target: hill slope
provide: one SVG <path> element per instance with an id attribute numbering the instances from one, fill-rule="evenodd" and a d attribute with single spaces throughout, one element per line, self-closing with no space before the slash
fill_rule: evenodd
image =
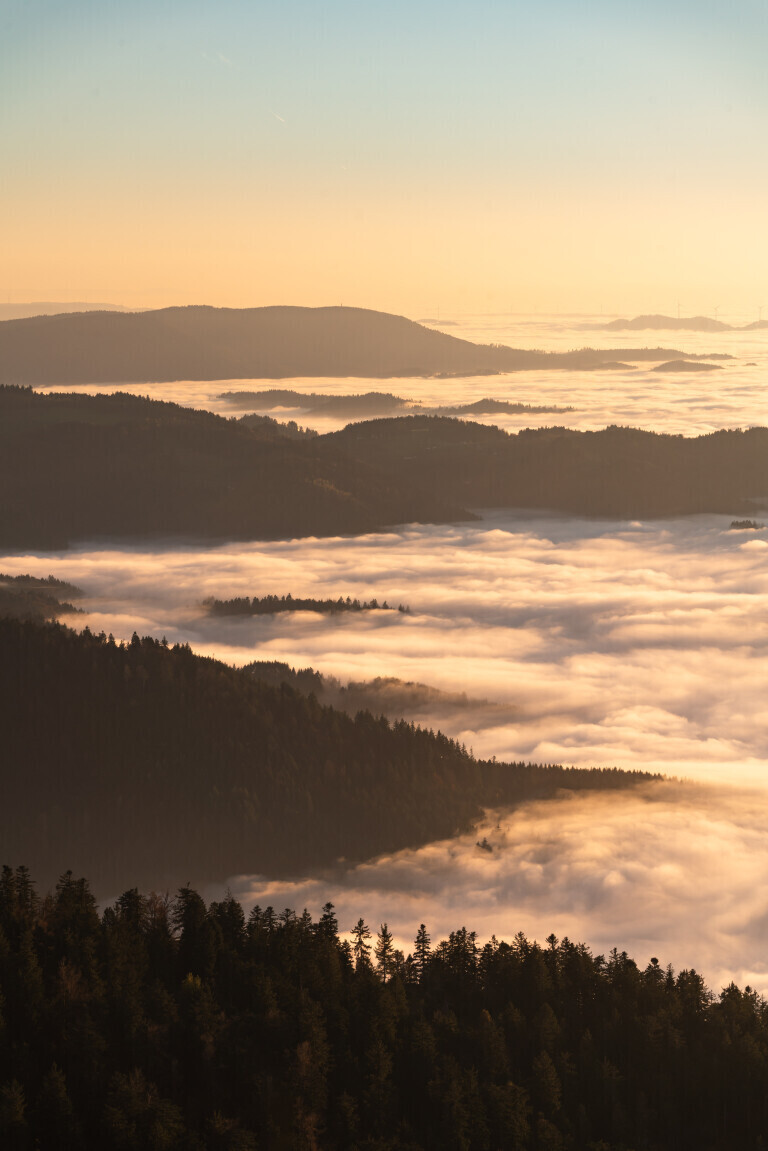
<path id="1" fill-rule="evenodd" d="M 629 357 L 629 353 L 585 349 L 561 354 L 519 350 L 493 345 L 478 345 L 422 326 L 403 317 L 357 308 L 336 307 L 322 308 L 278 307 L 232 309 L 197 306 L 169 308 L 139 313 L 91 312 L 46 316 L 0 322 L 0 383 L 94 383 L 328 376 L 394 377 L 443 374 L 468 375 L 546 367 L 592 368 Z M 668 360 L 673 354 L 668 350 L 655 358 Z"/>
<path id="2" fill-rule="evenodd" d="M 480 808 L 551 794 L 560 787 L 625 786 L 647 775 L 480 763 L 447 738 L 361 713 L 353 719 L 285 686 L 272 686 L 214 660 L 136 636 L 128 647 L 86 633 L 79 635 L 60 626 L 0 619 L 0 729 L 3 733 L 3 773 L 0 779 L 0 838 L 5 858 L 26 860 L 46 885 L 54 880 L 64 864 L 90 873 L 102 895 L 136 882 L 147 888 L 219 880 L 238 873 L 290 874 L 332 864 L 340 856 L 358 860 L 447 836 L 479 816 Z"/>
<path id="3" fill-rule="evenodd" d="M 591 433 L 551 427 L 509 435 L 501 429 L 445 417 L 416 416 L 355 423 L 336 433 L 307 439 L 286 437 L 276 422 L 251 426 L 207 413 L 128 395 L 37 394 L 28 389 L 0 388 L 0 548 L 53 548 L 94 539 L 251 539 L 363 533 L 407 522 L 446 522 L 473 518 L 470 508 L 499 507 L 555 509 L 573 514 L 633 518 L 712 512 L 741 516 L 754 514 L 768 499 L 768 429 L 726 430 L 692 439 L 614 427 Z"/>
<path id="4" fill-rule="evenodd" d="M 61 547 L 80 539 L 177 537 L 246 539 L 363 532 L 400 521 L 462 518 L 463 510 L 440 499 L 427 501 L 400 482 L 335 448 L 320 457 L 315 447 L 320 440 L 287 438 L 275 422 L 251 426 L 207 413 L 129 395 L 37 394 L 28 389 L 0 388 L 0 534 L 0 547 Z"/>

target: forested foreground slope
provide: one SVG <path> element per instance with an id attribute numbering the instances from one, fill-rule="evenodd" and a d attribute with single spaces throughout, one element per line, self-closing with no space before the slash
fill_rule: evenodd
<path id="1" fill-rule="evenodd" d="M 3 771 L 0 780 L 0 842 L 7 857 L 26 860 L 45 884 L 54 881 L 63 861 L 91 877 L 101 895 L 114 893 L 130 882 L 161 889 L 187 881 L 220 881 L 236 873 L 294 874 L 332 864 L 341 856 L 353 860 L 424 843 L 469 827 L 483 807 L 551 795 L 561 788 L 630 786 L 648 775 L 479 762 L 446 737 L 362 712 L 353 719 L 285 686 L 272 686 L 219 662 L 137 636 L 126 646 L 59 626 L 0 619 L 0 730 L 3 734 Z"/>
<path id="2" fill-rule="evenodd" d="M 254 908 L 248 919 L 232 897 L 208 905 L 188 886 L 171 902 L 129 890 L 99 917 L 86 882 L 66 873 L 52 895 L 40 901 L 25 869 L 3 869 L 0 888 L 0 1145 L 8 1151 L 456 1151 L 763 1151 L 768 1123 L 768 1011 L 762 997 L 731 985 L 715 997 L 695 970 L 674 972 L 654 959 L 643 970 L 625 953 L 593 956 L 586 946 L 552 936 L 542 947 L 519 935 L 510 942 L 481 943 L 463 927 L 439 943 L 420 928 L 410 955 L 397 951 L 385 927 L 338 923 L 330 904 L 319 917 Z M 339 931 L 353 931 L 352 943 L 339 940 Z"/>
<path id="3" fill-rule="evenodd" d="M 0 388 L 0 548 L 56 548 L 87 539 L 251 539 L 363 533 L 407 522 L 446 522 L 473 518 L 470 509 L 481 507 L 546 508 L 574 514 L 634 518 L 708 512 L 748 516 L 768 501 L 768 429 L 728 430 L 692 439 L 613 427 L 594 433 L 552 427 L 510 435 L 498 428 L 444 417 L 417 416 L 353 423 L 340 432 L 308 439 L 288 438 L 275 422 L 253 427 L 204 412 L 130 395 L 38 394 L 26 388 Z"/>

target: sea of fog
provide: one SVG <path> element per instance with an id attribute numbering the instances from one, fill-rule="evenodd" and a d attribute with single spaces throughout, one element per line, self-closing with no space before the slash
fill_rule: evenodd
<path id="1" fill-rule="evenodd" d="M 274 883 L 262 877 L 231 877 L 231 889 L 248 903 L 319 908 L 330 897 L 347 927 L 364 914 L 374 927 L 386 919 L 405 947 L 423 920 L 436 938 L 463 924 L 485 937 L 568 935 L 603 951 L 617 944 L 644 962 L 653 954 L 677 967 L 696 965 L 716 988 L 732 978 L 768 991 L 768 530 L 730 531 L 730 516 L 699 516 L 665 521 L 621 522 L 493 511 L 474 524 L 411 526 L 366 537 L 144 548 L 82 546 L 63 553 L 0 556 L 0 572 L 58 575 L 83 587 L 85 615 L 74 621 L 127 638 L 134 630 L 192 644 L 193 649 L 240 665 L 259 658 L 312 667 L 344 681 L 391 677 L 437 690 L 397 691 L 408 717 L 454 736 L 482 757 L 641 768 L 678 778 L 630 792 L 578 795 L 493 813 L 476 833 L 294 883 Z M 594 429 L 616 423 L 690 435 L 725 427 L 768 424 L 768 333 L 597 333 L 581 326 L 596 319 L 464 317 L 443 330 L 478 341 L 544 348 L 658 346 L 735 355 L 720 372 L 664 375 L 649 370 L 540 372 L 459 380 L 295 380 L 278 386 L 332 394 L 387 390 L 430 405 L 463 403 L 485 396 L 575 408 L 554 417 L 507 416 L 494 421 L 509 429 L 553 423 Z M 331 617 L 308 613 L 244 619 L 210 617 L 201 603 L 206 598 L 290 593 L 295 596 L 372 598 L 411 605 L 411 614 L 379 612 Z M 143 385 L 129 390 L 238 415 L 218 397 L 225 390 L 275 387 L 274 380 Z M 328 430 L 339 423 L 307 420 L 299 409 L 276 414 Z M 485 834 L 493 850 L 476 846 Z"/>
<path id="2" fill-rule="evenodd" d="M 427 407 L 450 406 L 491 398 L 530 405 L 574 409 L 546 415 L 520 413 L 471 417 L 479 422 L 498 425 L 510 431 L 553 424 L 591 431 L 615 424 L 692 436 L 723 428 L 768 424 L 768 331 L 704 333 L 679 331 L 610 332 L 590 330 L 600 317 L 519 317 L 463 316 L 440 328 L 446 333 L 479 343 L 502 343 L 514 347 L 562 352 L 585 346 L 616 349 L 659 347 L 692 353 L 726 353 L 735 357 L 716 371 L 696 373 L 657 373 L 650 362 L 632 368 L 594 372 L 564 370 L 531 371 L 454 379 L 422 378 L 306 378 L 273 380 L 176 381 L 171 383 L 91 387 L 77 390 L 130 391 L 235 417 L 260 408 L 254 403 L 233 404 L 221 398 L 225 392 L 278 388 L 318 394 L 360 394 L 372 391 L 388 392 Z M 268 409 L 272 418 L 290 419 L 324 433 L 342 427 L 348 420 L 311 415 L 302 407 Z M 734 323 L 754 317 L 727 317 Z M 67 391 L 68 387 L 58 386 L 44 390 Z"/>

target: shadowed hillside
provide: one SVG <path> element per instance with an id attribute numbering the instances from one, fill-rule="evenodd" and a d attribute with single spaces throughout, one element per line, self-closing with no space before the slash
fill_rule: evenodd
<path id="1" fill-rule="evenodd" d="M 91 874 L 103 895 L 133 881 L 145 887 L 218 880 L 237 873 L 291 874 L 333 864 L 340 855 L 355 860 L 449 836 L 481 815 L 479 809 L 552 794 L 561 787 L 625 786 L 648 777 L 642 773 L 601 772 L 477 762 L 452 740 L 362 712 L 353 719 L 285 686 L 272 686 L 214 660 L 135 635 L 128 647 L 86 632 L 80 635 L 60 626 L 0 619 L 0 722 L 5 770 L 0 781 L 0 838 L 6 858 L 25 858 L 46 885 L 56 879 L 62 860 Z"/>
<path id="2" fill-rule="evenodd" d="M 340 432 L 309 438 L 288 438 L 272 420 L 256 425 L 129 395 L 38 394 L 28 389 L 0 387 L 0 548 L 52 548 L 94 539 L 251 539 L 363 533 L 408 522 L 450 522 L 475 518 L 470 509 L 497 507 L 550 509 L 581 515 L 642 518 L 712 512 L 748 517 L 768 501 L 768 429 L 728 430 L 692 438 L 614 427 L 591 433 L 555 427 L 509 434 L 498 428 L 445 417 L 413 416 L 351 424 Z"/>
<path id="3" fill-rule="evenodd" d="M 0 388 L 0 482 L 4 496 L 0 506 L 0 546 L 55 548 L 83 539 L 179 537 L 201 539 L 248 539 L 364 532 L 402 521 L 448 520 L 469 514 L 441 499 L 427 501 L 400 482 L 335 448 L 318 457 L 319 438 L 287 437 L 276 422 L 246 423 L 130 395 L 37 394 L 29 389 Z"/>
<path id="4" fill-rule="evenodd" d="M 193 306 L 134 313 L 90 312 L 28 318 L 0 322 L 0 383 L 96 383 L 322 376 L 392 377 L 397 376 L 468 375 L 547 367 L 593 368 L 632 357 L 630 352 L 583 350 L 559 354 L 518 350 L 496 345 L 478 345 L 422 326 L 403 317 L 357 308 L 332 307 L 324 308 L 276 307 L 233 309 Z M 668 360 L 674 353 L 667 349 L 655 358 Z"/>
<path id="5" fill-rule="evenodd" d="M 511 435 L 497 428 L 446 418 L 419 416 L 354 424 L 318 440 L 319 452 L 342 449 L 387 474 L 397 474 L 401 482 L 427 499 L 439 496 L 470 508 L 501 507 L 552 509 L 576 514 L 628 518 L 668 516 L 706 512 L 727 512 L 733 507 L 748 511 L 768 501 L 768 429 L 725 430 L 693 438 L 616 427 L 584 432 L 560 427 L 529 429 Z"/>

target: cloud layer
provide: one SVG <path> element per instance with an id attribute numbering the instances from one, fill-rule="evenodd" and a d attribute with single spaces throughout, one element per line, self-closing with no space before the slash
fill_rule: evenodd
<path id="1" fill-rule="evenodd" d="M 618 350 L 617 359 L 623 359 L 622 349 L 661 346 L 692 353 L 724 352 L 736 357 L 719 371 L 699 377 L 683 374 L 658 375 L 649 363 L 640 363 L 635 369 L 588 372 L 554 370 L 454 379 L 328 379 L 308 378 L 279 381 L 279 386 L 306 393 L 361 394 L 374 390 L 393 393 L 432 407 L 471 403 L 487 397 L 532 405 L 572 406 L 574 410 L 551 415 L 499 414 L 476 417 L 478 421 L 511 430 L 555 424 L 583 430 L 597 430 L 613 423 L 690 436 L 719 429 L 768 424 L 768 394 L 765 388 L 765 372 L 768 365 L 768 331 L 715 333 L 675 332 L 584 332 L 580 326 L 585 318 L 550 317 L 546 322 L 521 317 L 463 316 L 460 323 L 445 330 L 478 343 L 503 343 L 510 346 L 564 352 L 587 344 Z M 130 390 L 189 406 L 206 408 L 231 418 L 254 407 L 238 409 L 217 397 L 226 391 L 259 390 L 275 386 L 276 381 L 236 380 L 232 381 L 180 381 L 176 383 L 106 386 L 101 391 Z M 321 432 L 336 430 L 348 420 L 308 415 L 299 408 L 269 410 L 274 418 L 294 419 Z"/>
<path id="2" fill-rule="evenodd" d="M 246 906 L 307 907 L 316 915 L 326 899 L 335 903 L 341 928 L 347 932 L 362 914 L 373 930 L 386 921 L 405 951 L 410 950 L 419 923 L 425 921 L 435 943 L 462 924 L 481 936 L 511 939 L 518 930 L 542 942 L 550 933 L 588 943 L 595 953 L 624 948 L 643 966 L 653 955 L 677 968 L 696 967 L 716 992 L 731 980 L 768 992 L 768 883 L 765 864 L 768 853 L 768 796 L 762 791 L 668 783 L 648 784 L 636 792 L 583 794 L 525 805 L 510 813 L 491 813 L 475 833 L 374 860 L 338 874 L 292 882 L 270 882 L 258 877 L 235 877 L 229 885 Z M 476 844 L 485 835 L 493 850 L 489 852 Z"/>
<path id="3" fill-rule="evenodd" d="M 386 919 L 406 947 L 423 919 L 436 938 L 464 923 L 484 936 L 567 934 L 600 950 L 623 947 L 643 963 L 653 954 L 677 967 L 696 966 L 716 989 L 731 978 L 768 992 L 768 614 L 768 532 L 728 531 L 730 517 L 703 516 L 663 522 L 620 523 L 498 513 L 472 525 L 420 526 L 360 538 L 146 549 L 81 548 L 67 553 L 0 557 L 0 572 L 56 575 L 83 586 L 88 615 L 73 621 L 129 638 L 133 630 L 191 643 L 195 649 L 241 665 L 254 659 L 281 660 L 350 680 L 395 676 L 453 693 L 410 692 L 410 713 L 420 722 L 446 730 L 485 757 L 646 768 L 698 782 L 653 784 L 633 793 L 584 794 L 489 815 L 487 825 L 471 836 L 408 851 L 329 876 L 278 884 L 256 877 L 232 879 L 232 888 L 248 902 L 317 909 L 330 898 L 346 927 L 363 914 L 374 927 Z M 484 396 L 576 407 L 556 422 L 586 429 L 621 423 L 686 435 L 768 421 L 764 374 L 768 353 L 767 334 L 706 336 L 674 332 L 667 342 L 690 351 L 731 351 L 741 358 L 707 379 L 661 377 L 644 369 L 595 373 L 545 372 L 464 380 L 388 381 L 386 388 L 429 404 L 470 402 Z M 410 603 L 413 615 L 387 612 L 335 618 L 307 613 L 239 620 L 207 617 L 200 605 L 205 596 L 285 594 L 357 597 Z M 476 317 L 453 331 L 472 339 L 565 350 L 584 341 L 574 328 Z M 162 398 L 232 412 L 213 398 L 229 387 L 219 382 L 141 387 Z M 283 381 L 306 391 L 369 392 L 372 380 Z M 589 333 L 604 346 L 633 346 L 653 335 Z M 498 421 L 510 429 L 544 421 L 510 416 Z M 493 852 L 474 846 L 486 834 Z"/>
<path id="4" fill-rule="evenodd" d="M 65 553 L 0 557 L 0 571 L 58 575 L 85 588 L 87 617 L 77 621 L 128 638 L 133 630 L 191 643 L 196 650 L 239 664 L 255 659 L 280 660 L 355 681 L 390 675 L 492 702 L 493 707 L 424 710 L 422 697 L 419 718 L 457 737 L 481 756 L 646 768 L 703 780 L 762 781 L 768 759 L 768 532 L 728 531 L 729 518 L 709 516 L 636 524 L 492 514 L 479 524 L 417 527 L 366 537 L 224 545 L 215 549 L 75 550 Z M 297 596 L 355 596 L 410 604 L 413 614 L 375 612 L 347 617 L 300 613 L 242 619 L 208 617 L 200 603 L 207 596 L 285 594 Z"/>

